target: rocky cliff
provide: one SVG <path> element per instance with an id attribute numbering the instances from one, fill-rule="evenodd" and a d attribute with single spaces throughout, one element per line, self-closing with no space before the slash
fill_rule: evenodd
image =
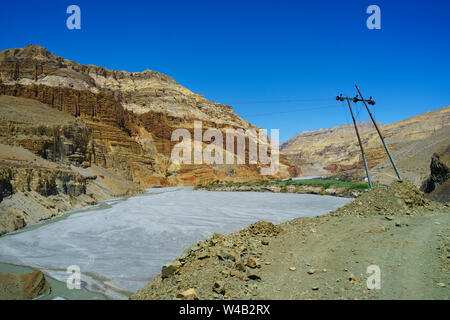
<path id="1" fill-rule="evenodd" d="M 91 137 L 92 133 L 89 127 L 82 121 L 61 111 L 55 110 L 35 100 L 0 95 L 0 235 L 23 227 L 30 224 L 62 214 L 68 210 L 96 203 L 100 199 L 136 193 L 142 191 L 139 186 L 120 177 L 109 170 L 89 163 L 92 151 Z"/>
<path id="2" fill-rule="evenodd" d="M 450 144 L 435 152 L 432 157 L 430 165 L 430 175 L 423 184 L 421 188 L 425 193 L 429 193 L 429 197 L 435 201 L 446 202 L 450 201 Z"/>
<path id="3" fill-rule="evenodd" d="M 111 170 L 127 179 L 140 184 L 145 187 L 171 185 L 189 185 L 222 181 L 235 181 L 258 180 L 268 178 L 260 175 L 260 165 L 183 165 L 179 166 L 170 162 L 171 151 L 176 142 L 171 142 L 171 133 L 178 128 L 185 128 L 193 132 L 193 120 L 202 120 L 203 132 L 211 128 L 219 129 L 223 132 L 229 128 L 241 128 L 245 130 L 254 127 L 234 113 L 231 107 L 207 100 L 201 95 L 193 93 L 176 82 L 171 78 L 155 71 L 134 72 L 116 71 L 90 65 L 83 65 L 55 56 L 40 46 L 30 46 L 23 48 L 0 51 L 0 94 L 37 100 L 81 120 L 89 128 L 91 135 L 84 149 L 79 148 L 74 157 L 86 166 L 94 164 Z M 281 156 L 280 170 L 276 177 L 285 177 L 298 174 L 298 169 Z"/>
<path id="4" fill-rule="evenodd" d="M 96 203 L 95 195 L 86 193 L 89 177 L 83 176 L 68 168 L 43 159 L 20 147 L 16 147 L 0 144 L 0 235 L 23 227 L 64 213 L 64 211 Z"/>

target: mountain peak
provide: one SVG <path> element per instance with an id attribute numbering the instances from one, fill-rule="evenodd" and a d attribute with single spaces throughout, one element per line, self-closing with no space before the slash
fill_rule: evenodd
<path id="1" fill-rule="evenodd" d="M 27 46 L 22 48 L 15 48 L 7 49 L 3 51 L 0 51 L 0 53 L 4 54 L 6 59 L 15 59 L 13 58 L 20 59 L 40 59 L 45 58 L 45 60 L 47 60 L 52 56 L 54 56 L 44 47 L 37 45 L 36 45 L 31 44 Z"/>

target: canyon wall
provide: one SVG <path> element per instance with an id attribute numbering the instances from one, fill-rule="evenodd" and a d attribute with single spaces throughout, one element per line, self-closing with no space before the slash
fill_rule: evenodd
<path id="1" fill-rule="evenodd" d="M 0 51 L 0 94 L 37 100 L 81 120 L 90 129 L 90 136 L 85 148 L 79 148 L 78 159 L 85 167 L 94 164 L 111 170 L 127 179 L 146 187 L 174 185 L 194 185 L 200 183 L 245 181 L 294 176 L 299 174 L 299 169 L 292 165 L 282 156 L 279 173 L 271 177 L 260 175 L 261 165 L 238 164 L 222 165 L 177 165 L 172 163 L 170 157 L 172 148 L 177 142 L 171 141 L 172 132 L 179 128 L 185 128 L 192 132 L 194 120 L 202 120 L 203 132 L 211 128 L 217 129 L 224 133 L 226 129 L 258 129 L 235 114 L 230 106 L 209 101 L 201 95 L 193 93 L 177 83 L 171 78 L 155 71 L 134 72 L 116 71 L 90 65 L 83 65 L 55 56 L 40 46 L 30 46 L 23 48 Z M 29 150 L 36 149 L 33 145 Z"/>
<path id="2" fill-rule="evenodd" d="M 0 235 L 39 221 L 63 214 L 65 211 L 93 204 L 102 199 L 132 194 L 143 191 L 139 186 L 115 174 L 109 170 L 90 163 L 92 157 L 93 147 L 91 140 L 92 133 L 90 128 L 81 120 L 61 111 L 56 110 L 35 100 L 0 95 Z"/>

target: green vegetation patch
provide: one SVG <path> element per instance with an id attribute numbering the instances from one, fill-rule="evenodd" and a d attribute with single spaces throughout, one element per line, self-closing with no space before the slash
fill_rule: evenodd
<path id="1" fill-rule="evenodd" d="M 343 181 L 331 179 L 318 179 L 296 180 L 289 179 L 287 180 L 261 181 L 257 182 L 246 182 L 223 184 L 209 184 L 203 187 L 209 188 L 222 187 L 231 187 L 250 186 L 254 186 L 276 184 L 283 186 L 283 190 L 285 190 L 285 187 L 289 185 L 296 185 L 300 186 L 303 185 L 320 186 L 324 189 L 327 189 L 331 187 L 337 188 L 360 189 L 368 189 L 369 185 L 364 183 Z M 202 187 L 200 184 L 198 187 Z"/>

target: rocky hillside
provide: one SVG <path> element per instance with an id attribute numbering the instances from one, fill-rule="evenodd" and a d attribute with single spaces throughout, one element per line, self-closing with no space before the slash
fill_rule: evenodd
<path id="1" fill-rule="evenodd" d="M 142 191 L 141 187 L 123 178 L 104 168 L 89 164 L 91 146 L 90 142 L 91 130 L 85 123 L 78 119 L 34 100 L 0 95 L 0 235 L 23 227 L 30 224 L 62 214 L 68 210 L 88 205 L 95 204 L 97 200 L 131 194 Z"/>
<path id="2" fill-rule="evenodd" d="M 448 144 L 448 138 L 450 134 L 450 106 L 439 109 L 390 124 L 381 124 L 380 128 L 390 149 L 399 165 L 401 171 L 406 171 L 406 177 L 419 186 L 429 171 L 429 162 L 433 153 L 444 144 Z M 312 174 L 327 174 L 340 172 L 353 169 L 363 168 L 360 152 L 353 125 L 345 125 L 336 127 L 300 133 L 283 144 L 280 148 L 292 162 L 300 166 L 304 173 Z M 391 170 L 382 144 L 371 122 L 359 122 L 358 126 L 370 169 L 376 166 L 374 175 L 380 175 L 379 179 L 383 181 L 383 176 L 390 176 L 395 175 Z M 389 173 L 384 169 L 389 167 Z"/>
<path id="3" fill-rule="evenodd" d="M 85 166 L 95 165 L 106 168 L 127 179 L 146 187 L 172 185 L 190 185 L 222 181 L 261 180 L 260 165 L 180 165 L 171 164 L 170 157 L 172 148 L 177 142 L 170 141 L 172 132 L 178 128 L 185 128 L 192 132 L 194 120 L 202 120 L 204 131 L 212 127 L 223 131 L 228 128 L 246 129 L 254 127 L 233 112 L 231 107 L 207 100 L 201 95 L 193 93 L 176 82 L 171 78 L 155 71 L 134 72 L 116 71 L 90 65 L 82 65 L 54 55 L 42 47 L 31 45 L 23 48 L 0 51 L 0 94 L 37 100 L 81 120 L 90 129 L 89 141 L 74 156 L 79 163 Z M 285 177 L 298 174 L 298 170 L 282 158 L 278 177 Z M 44 153 L 45 159 L 54 155 Z"/>

